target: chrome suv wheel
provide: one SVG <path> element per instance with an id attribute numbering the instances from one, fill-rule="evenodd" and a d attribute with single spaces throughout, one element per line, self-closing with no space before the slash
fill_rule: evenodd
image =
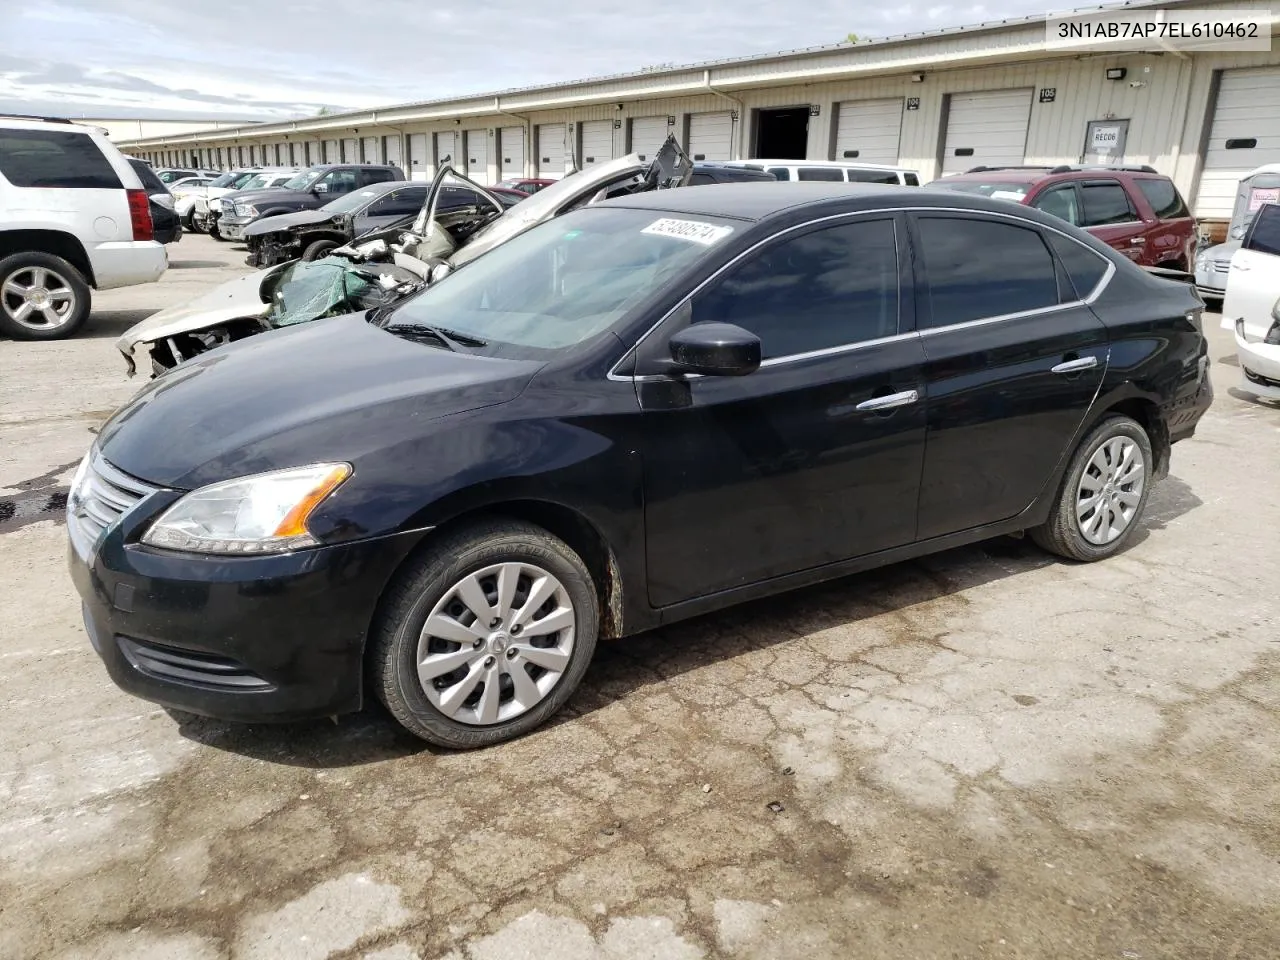
<path id="1" fill-rule="evenodd" d="M 41 253 L 15 254 L 0 261 L 0 330 L 17 339 L 36 340 L 57 339 L 71 335 L 86 320 L 90 303 L 89 289 L 77 270 L 63 258 Z"/>

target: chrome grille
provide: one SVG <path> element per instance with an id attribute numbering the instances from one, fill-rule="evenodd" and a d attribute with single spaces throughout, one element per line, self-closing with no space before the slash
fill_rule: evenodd
<path id="1" fill-rule="evenodd" d="M 95 450 L 91 454 L 85 470 L 69 493 L 67 504 L 67 522 L 69 534 L 77 552 L 84 556 L 90 555 L 102 537 L 110 528 L 143 499 L 158 489 L 123 473 L 111 465 Z"/>

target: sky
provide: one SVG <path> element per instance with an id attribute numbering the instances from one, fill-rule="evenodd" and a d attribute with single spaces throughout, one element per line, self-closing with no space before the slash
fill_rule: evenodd
<path id="1" fill-rule="evenodd" d="M 807 0 L 782 4 L 774 0 L 558 0 L 557 4 L 509 0 L 470 0 L 466 3 L 401 0 L 358 2 L 271 0 L 0 0 L 0 111 L 104 118 L 281 119 L 315 115 L 321 110 L 356 109 L 622 73 L 663 64 L 679 64 L 840 42 L 848 34 L 881 37 L 1044 12 L 1041 0 L 986 0 L 982 3 L 878 3 L 871 0 Z"/>

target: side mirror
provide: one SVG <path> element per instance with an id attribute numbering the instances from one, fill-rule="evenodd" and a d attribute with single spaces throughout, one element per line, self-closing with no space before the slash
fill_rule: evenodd
<path id="1" fill-rule="evenodd" d="M 323 182 L 316 185 L 313 189 L 313 193 L 320 194 L 329 192 L 329 184 Z"/>
<path id="2" fill-rule="evenodd" d="M 757 336 L 736 325 L 714 322 L 694 323 L 673 335 L 669 342 L 671 361 L 669 372 L 695 373 L 710 376 L 744 376 L 756 371 L 761 363 L 761 342 Z"/>

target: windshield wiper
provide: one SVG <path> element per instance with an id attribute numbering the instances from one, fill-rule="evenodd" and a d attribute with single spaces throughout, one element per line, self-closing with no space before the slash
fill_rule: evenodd
<path id="1" fill-rule="evenodd" d="M 451 329 L 433 325 L 413 323 L 394 323 L 386 325 L 384 329 L 393 332 L 404 332 L 435 337 L 444 342 L 453 349 L 460 345 L 467 347 L 483 347 L 488 345 L 488 341 Z"/>

